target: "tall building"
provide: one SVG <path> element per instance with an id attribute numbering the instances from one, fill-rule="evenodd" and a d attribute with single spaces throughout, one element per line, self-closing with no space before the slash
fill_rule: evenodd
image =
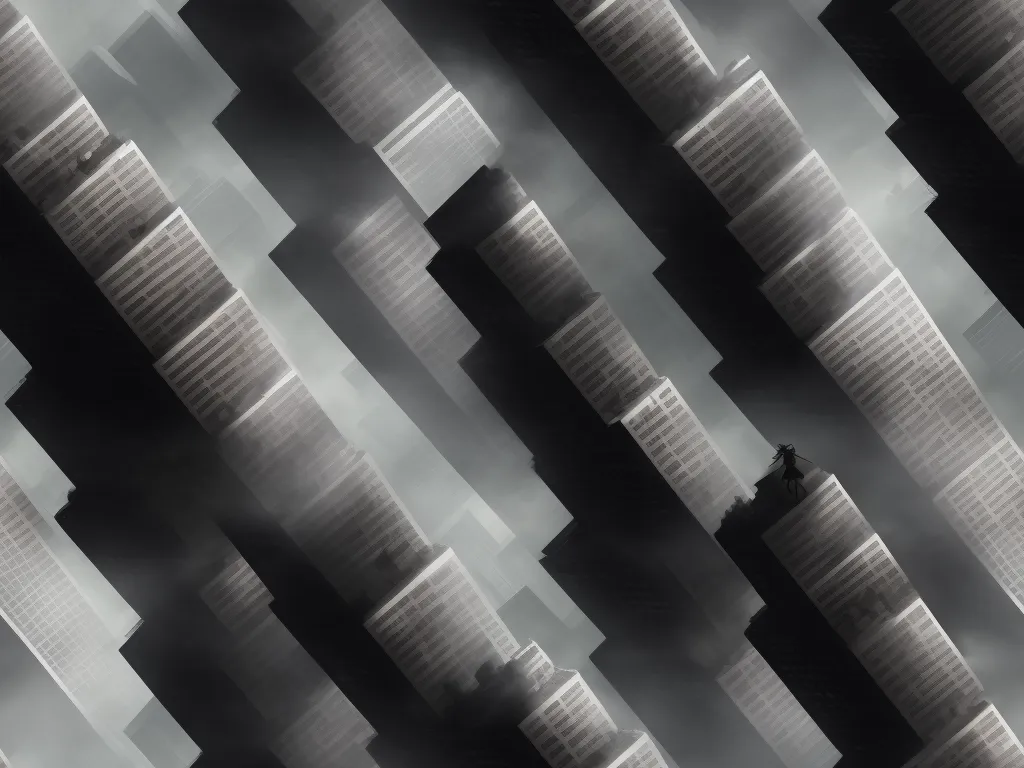
<path id="1" fill-rule="evenodd" d="M 1024 73 L 1024 41 L 1017 43 L 964 90 L 964 95 L 1006 148 L 1017 163 L 1024 163 L 1024 91 L 1021 86 L 1021 78 Z M 1015 34 L 1019 35 L 1024 29 L 1024 9 L 1020 9 L 1016 20 L 1018 27 Z"/>
<path id="2" fill-rule="evenodd" d="M 619 731 L 611 743 L 601 751 L 603 758 L 593 768 L 667 768 L 667 763 L 649 735 L 638 731 Z"/>
<path id="3" fill-rule="evenodd" d="M 762 283 L 761 290 L 797 337 L 806 341 L 822 327 L 831 323 L 863 297 L 893 270 L 894 266 L 858 215 L 847 207 L 844 214 L 826 233 L 786 262 L 779 265 Z"/>
<path id="4" fill-rule="evenodd" d="M 531 691 L 536 692 L 555 675 L 556 669 L 552 661 L 545 651 L 534 640 L 519 649 L 512 658 L 510 662 L 519 674 L 529 682 Z"/>
<path id="5" fill-rule="evenodd" d="M 673 141 L 673 146 L 731 216 L 737 216 L 780 176 L 791 168 L 808 150 L 800 125 L 763 72 L 752 68 L 746 63 L 727 73 L 719 86 L 720 91 L 689 124 L 683 127 Z"/>
<path id="6" fill-rule="evenodd" d="M 982 700 L 982 688 L 976 676 L 911 585 L 908 579 L 834 476 L 830 477 L 765 534 L 765 541 L 800 586 L 807 593 L 922 740 L 927 742 Z"/>
<path id="7" fill-rule="evenodd" d="M 375 145 L 407 119 L 447 84 L 447 80 L 381 0 L 371 0 L 335 30 L 324 43 L 297 67 L 296 76 L 325 108 L 353 141 Z"/>
<path id="8" fill-rule="evenodd" d="M 928 741 L 982 700 L 983 694 L 981 684 L 960 653 L 919 597 L 894 616 L 883 619 L 859 637 L 851 648 L 878 684 L 923 740 Z"/>
<path id="9" fill-rule="evenodd" d="M 375 604 L 429 559 L 430 543 L 373 461 L 360 451 L 341 475 L 319 495 L 307 504 L 297 508 L 281 522 L 284 528 L 343 597 L 351 602 Z"/>
<path id="10" fill-rule="evenodd" d="M 86 597 L 41 537 L 37 527 L 43 519 L 0 459 L 0 536 L 3 540 L 3 555 L 0 560 L 0 609 L 6 621 L 109 745 L 137 768 L 150 768 L 145 755 L 132 744 L 125 730 L 152 699 L 152 695 L 120 654 L 117 642 Z M 183 768 L 196 760 L 199 751 L 173 718 L 167 717 L 163 725 L 163 735 L 180 749 L 173 768 Z"/>
<path id="11" fill-rule="evenodd" d="M 221 433 L 220 442 L 226 459 L 271 512 L 280 513 L 305 507 L 342 477 L 356 458 L 356 451 L 333 424 L 294 371 L 288 371 L 259 401 Z"/>
<path id="12" fill-rule="evenodd" d="M 991 369 L 1016 381 L 1024 380 L 1024 328 L 998 300 L 972 324 L 964 334 L 965 339 Z"/>
<path id="13" fill-rule="evenodd" d="M 748 645 L 718 676 L 719 684 L 778 756 L 787 768 L 832 768 L 842 757 L 785 685 L 768 665 L 754 647 Z"/>
<path id="14" fill-rule="evenodd" d="M 434 372 L 453 369 L 481 336 L 427 271 L 426 266 L 438 251 L 437 245 L 426 230 L 397 198 L 392 198 L 370 215 L 334 250 L 334 255 L 412 351 Z"/>
<path id="15" fill-rule="evenodd" d="M 472 578 L 450 548 L 435 552 L 432 561 L 386 597 L 366 619 L 365 626 L 426 700 L 438 711 L 444 711 L 458 694 L 470 691 L 477 685 L 477 673 L 487 666 L 499 667 L 509 661 L 518 649 L 516 642 L 493 608 L 489 606 Z"/>
<path id="16" fill-rule="evenodd" d="M 483 165 L 490 165 L 499 155 L 499 141 L 462 93 L 454 90 L 451 85 L 445 85 L 409 117 L 375 145 L 375 151 L 423 211 L 429 216 L 434 212 Z"/>
<path id="17" fill-rule="evenodd" d="M 636 102 L 664 133 L 672 130 L 707 98 L 717 79 L 713 66 L 695 40 L 670 0 L 607 0 L 598 4 L 577 22 L 577 29 Z M 580 9 L 580 2 L 565 9 L 571 16 Z"/>
<path id="18" fill-rule="evenodd" d="M 992 704 L 986 702 L 970 712 L 949 728 L 908 764 L 906 768 L 953 768 L 966 765 L 977 766 L 1005 766 L 1009 768 L 1024 766 L 1024 747 L 1000 714 Z"/>
<path id="19" fill-rule="evenodd" d="M 79 160 L 84 160 L 105 140 L 109 140 L 109 133 L 86 99 L 73 91 L 49 110 L 45 110 L 38 122 L 46 124 L 39 130 L 33 130 L 25 140 L 8 142 L 13 153 L 4 163 L 4 167 L 27 196 L 38 205 L 74 168 Z"/>
<path id="20" fill-rule="evenodd" d="M 864 632 L 884 617 L 893 617 L 918 596 L 902 570 L 880 538 L 871 528 L 835 476 L 829 476 L 788 514 L 765 533 L 764 540 L 836 632 L 848 643 L 852 643 Z"/>
<path id="21" fill-rule="evenodd" d="M 178 208 L 151 229 L 126 254 L 96 278 L 97 285 L 153 355 L 159 358 L 179 341 L 193 332 L 214 311 L 233 295 L 234 289 L 216 264 L 211 249 L 182 210 Z"/>
<path id="22" fill-rule="evenodd" d="M 531 696 L 529 704 L 530 713 L 519 727 L 552 768 L 580 768 L 593 755 L 603 749 L 613 740 L 617 728 L 608 713 L 579 672 L 558 669 Z"/>
<path id="23" fill-rule="evenodd" d="M 750 619 L 744 635 L 831 742 L 849 762 L 897 768 L 919 749 L 921 740 L 815 604 L 805 583 L 816 584 L 821 564 L 839 564 L 870 532 L 832 476 L 815 467 L 801 463 L 806 491 L 801 500 L 788 490 L 776 469 L 757 482 L 754 499 L 736 505 L 723 520 L 716 537 L 763 599 L 766 606 Z M 775 529 L 783 529 L 782 539 L 799 557 L 782 558 L 772 536 Z M 819 514 L 807 514 L 808 507 Z"/>
<path id="24" fill-rule="evenodd" d="M 18 142 L 31 138 L 30 124 L 42 111 L 53 106 L 63 97 L 74 91 L 74 85 L 67 73 L 50 50 L 29 18 L 24 16 L 15 22 L 9 7 L 1 19 L 10 26 L 8 30 L 0 26 L 0 59 L 6 63 L 0 75 L 0 140 L 5 142 L 9 137 Z M 0 159 L 7 159 L 9 148 L 0 155 Z"/>
<path id="25" fill-rule="evenodd" d="M 94 279 L 104 273 L 147 234 L 149 225 L 171 209 L 171 194 L 133 141 L 115 148 L 111 147 L 109 154 L 95 153 L 86 163 L 78 163 L 73 176 L 64 184 L 56 189 L 44 204 L 48 219 L 67 245 Z"/>
<path id="26" fill-rule="evenodd" d="M 966 78 L 999 58 L 1024 25 L 1024 13 L 1016 3 L 987 0 L 902 0 L 892 6 L 892 12 L 945 77 L 952 83 L 963 86 Z"/>
<path id="27" fill-rule="evenodd" d="M 733 219 L 727 227 L 762 270 L 769 273 L 780 267 L 832 227 L 848 208 L 838 183 L 816 151 L 812 151 Z"/>
<path id="28" fill-rule="evenodd" d="M 603 297 L 599 295 L 592 295 L 585 307 L 570 319 L 544 343 L 546 349 L 581 393 L 607 424 L 616 423 L 631 408 L 637 399 L 647 394 L 655 385 L 657 377 L 651 365 Z"/>
<path id="29" fill-rule="evenodd" d="M 732 470 L 710 436 L 669 379 L 662 377 L 657 383 L 656 388 L 635 404 L 622 418 L 622 423 L 705 530 L 714 535 L 725 513 L 737 498 L 751 498 L 753 493 Z"/>
<path id="30" fill-rule="evenodd" d="M 535 202 L 530 201 L 499 229 L 478 245 L 477 250 L 483 260 L 509 290 L 530 317 L 542 328 L 553 330 L 560 326 L 580 307 L 585 297 L 593 292 L 575 257 Z"/>
<path id="31" fill-rule="evenodd" d="M 208 432 L 218 435 L 260 401 L 271 387 L 280 380 L 290 369 L 266 333 L 244 296 L 237 292 L 154 363 L 158 371 Z"/>
<path id="32" fill-rule="evenodd" d="M 273 596 L 241 556 L 225 540 L 223 561 L 219 570 L 202 589 L 202 596 L 210 609 L 232 634 L 232 641 L 225 663 L 234 680 L 270 725 L 269 745 L 287 768 L 306 768 L 327 764 L 348 766 L 374 764 L 362 754 L 376 734 L 372 727 L 295 639 L 270 609 Z"/>
<path id="33" fill-rule="evenodd" d="M 1024 524 L 1019 513 L 1024 495 L 1024 451 L 1011 439 L 1007 438 L 986 453 L 957 477 L 936 496 L 936 504 L 962 539 L 1019 608 L 1024 612 Z"/>
<path id="34" fill-rule="evenodd" d="M 816 335 L 807 345 L 865 415 L 918 483 L 935 493 L 1007 436 L 974 383 L 898 269 L 894 271 L 844 315 Z"/>

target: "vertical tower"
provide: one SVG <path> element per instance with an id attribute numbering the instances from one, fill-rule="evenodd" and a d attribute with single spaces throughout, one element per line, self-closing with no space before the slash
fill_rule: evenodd
<path id="1" fill-rule="evenodd" d="M 617 729 L 608 713 L 578 671 L 556 670 L 533 694 L 529 703 L 530 713 L 520 724 L 520 728 L 552 768 L 576 768 L 586 764 L 587 759 L 604 748 L 612 741 Z"/>
<path id="2" fill-rule="evenodd" d="M 8 5 L 0 19 L 0 59 L 6 63 L 0 77 L 0 141 L 4 141 L 6 148 L 0 156 L 5 161 L 15 145 L 32 137 L 31 124 L 43 112 L 74 91 L 74 86 L 67 73 L 50 50 L 29 18 L 25 16 L 16 21 L 14 8 Z M 10 138 L 17 142 L 12 146 L 5 143 Z"/>
<path id="3" fill-rule="evenodd" d="M 592 291 L 576 259 L 534 200 L 530 201 L 502 226 L 477 246 L 477 252 L 539 327 L 552 331 L 556 329 L 576 311 Z"/>
<path id="4" fill-rule="evenodd" d="M 397 198 L 392 198 L 368 217 L 334 251 L 335 257 L 363 290 L 403 340 L 434 374 L 449 373 L 479 339 L 479 334 L 426 270 L 426 266 L 439 249 L 428 233 Z"/>
<path id="5" fill-rule="evenodd" d="M 733 219 L 728 228 L 760 268 L 767 273 L 774 271 L 831 228 L 846 210 L 846 204 L 838 183 L 816 151 L 812 151 Z"/>
<path id="6" fill-rule="evenodd" d="M 858 215 L 847 207 L 841 218 L 823 235 L 767 276 L 760 289 L 796 336 L 806 341 L 823 326 L 835 320 L 863 297 L 893 270 L 894 266 Z"/>
<path id="7" fill-rule="evenodd" d="M 630 409 L 635 401 L 653 388 L 657 378 L 652 366 L 601 295 L 592 295 L 585 307 L 571 318 L 545 342 L 544 346 L 581 393 L 607 424 L 616 423 Z"/>
<path id="8" fill-rule="evenodd" d="M 861 410 L 919 484 L 936 492 L 1007 436 L 970 377 L 898 269 L 893 271 L 870 293 L 808 343 L 811 350 Z"/>
<path id="9" fill-rule="evenodd" d="M 719 87 L 719 93 L 674 137 L 673 146 L 731 216 L 737 216 L 781 175 L 790 169 L 808 150 L 799 124 L 763 72 L 745 62 L 726 73 Z"/>
<path id="10" fill-rule="evenodd" d="M 1024 40 L 1012 47 L 964 90 L 965 96 L 1018 164 L 1024 163 L 1024 91 L 1021 86 L 1021 78 L 1024 74 Z M 1024 9 L 1018 11 L 1016 35 L 1020 33 L 1024 19 Z"/>
<path id="11" fill-rule="evenodd" d="M 122 257 L 96 278 L 97 285 L 153 355 L 160 357 L 176 343 L 193 332 L 210 314 L 233 295 L 234 289 L 214 261 L 211 250 L 184 212 L 179 207 L 157 224 Z"/>
<path id="12" fill-rule="evenodd" d="M 283 526 L 340 594 L 350 602 L 375 604 L 429 559 L 430 543 L 373 461 L 360 451 L 341 475 L 319 495 L 307 504 L 297 508 L 281 522 Z"/>
<path id="13" fill-rule="evenodd" d="M 297 77 L 325 108 L 353 141 L 375 145 L 403 122 L 447 84 L 447 80 L 381 0 L 371 0 L 335 30 L 315 51 L 296 68 Z"/>
<path id="14" fill-rule="evenodd" d="M 477 673 L 486 666 L 501 666 L 512 658 L 518 647 L 510 632 L 485 599 L 469 574 L 450 548 L 443 548 L 435 552 L 431 562 L 386 597 L 366 619 L 365 626 L 426 700 L 438 711 L 446 710 L 456 695 L 472 690 L 477 685 Z"/>
<path id="15" fill-rule="evenodd" d="M 981 701 L 983 692 L 979 681 L 893 559 L 834 476 L 830 477 L 765 534 L 765 541 L 814 602 L 922 740 L 928 742 Z"/>
<path id="16" fill-rule="evenodd" d="M 163 219 L 160 214 L 171 212 L 171 194 L 133 141 L 105 153 L 96 153 L 86 162 L 77 164 L 74 175 L 48 197 L 44 205 L 48 219 L 69 248 L 94 279 L 102 275 L 147 234 L 151 225 Z"/>
<path id="17" fill-rule="evenodd" d="M 708 96 L 716 81 L 716 72 L 669 0 L 606 0 L 589 5 L 593 7 L 577 21 L 576 28 L 636 102 L 663 132 L 671 131 Z M 578 2 L 564 8 L 570 16 L 578 15 L 584 4 Z"/>
<path id="18" fill-rule="evenodd" d="M 1002 765 L 1013 766 L 1024 764 L 1024 747 L 994 706 L 990 704 L 982 704 L 966 715 L 953 725 L 907 766 L 907 768 L 950 768 L 961 765 Z"/>
<path id="19" fill-rule="evenodd" d="M 24 139 L 12 143 L 13 154 L 4 162 L 4 167 L 25 194 L 37 205 L 69 174 L 73 173 L 78 162 L 87 162 L 90 155 L 105 141 L 110 140 L 109 133 L 86 99 L 73 91 L 58 102 L 52 110 L 45 110 L 40 122 L 47 121 L 42 128 Z"/>
<path id="20" fill-rule="evenodd" d="M 233 636 L 225 664 L 238 685 L 270 724 L 269 744 L 286 768 L 306 768 L 322 764 L 359 765 L 374 764 L 362 753 L 376 734 L 372 727 L 288 631 L 270 609 L 273 596 L 237 551 L 225 541 L 214 542 L 224 553 L 216 573 L 202 589 L 203 600 Z"/>
<path id="21" fill-rule="evenodd" d="M 935 498 L 936 504 L 962 539 L 1019 608 L 1024 612 L 1024 528 L 1019 513 L 1021 496 L 1024 492 L 1024 453 L 1012 439 L 1007 438 L 982 456 L 962 473 L 951 481 Z"/>
<path id="22" fill-rule="evenodd" d="M 399 125 L 375 146 L 376 152 L 428 217 L 483 165 L 490 165 L 499 155 L 499 141 L 462 93 L 454 90 L 451 85 L 445 85 L 406 120 Z"/>
<path id="23" fill-rule="evenodd" d="M 622 418 L 622 423 L 683 502 L 708 533 L 715 534 L 725 513 L 737 498 L 751 498 L 753 494 L 731 469 L 708 433 L 669 379 L 662 377 L 657 383 L 656 388 L 635 404 Z"/>
<path id="24" fill-rule="evenodd" d="M 723 670 L 718 679 L 720 685 L 788 768 L 832 768 L 842 757 L 753 646 L 748 646 Z"/>
<path id="25" fill-rule="evenodd" d="M 1020 9 L 1013 3 L 993 2 L 986 0 L 902 0 L 891 7 L 892 12 L 950 83 L 962 85 L 970 74 L 990 65 L 1006 50 L 1008 41 L 1020 30 L 1024 17 Z"/>

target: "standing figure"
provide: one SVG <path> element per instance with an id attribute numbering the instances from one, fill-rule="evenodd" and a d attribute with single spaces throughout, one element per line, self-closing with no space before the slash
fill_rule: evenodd
<path id="1" fill-rule="evenodd" d="M 782 478 L 786 484 L 787 491 L 792 491 L 799 501 L 799 491 L 803 487 L 800 481 L 804 478 L 804 474 L 796 467 L 796 459 L 807 460 L 797 454 L 792 444 L 778 444 L 776 453 L 772 460 L 773 465 L 781 459 L 782 463 Z M 806 497 L 806 488 L 803 493 Z"/>

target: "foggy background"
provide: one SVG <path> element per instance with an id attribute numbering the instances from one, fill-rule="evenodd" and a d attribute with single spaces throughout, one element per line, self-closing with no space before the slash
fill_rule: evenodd
<path id="1" fill-rule="evenodd" d="M 339 338 L 268 256 L 296 226 L 324 215 L 319 198 L 299 180 L 287 214 L 212 125 L 238 90 L 177 16 L 180 0 L 15 0 L 20 10 L 29 16 L 111 131 L 135 140 L 212 247 L 228 278 L 246 292 L 277 342 L 331 418 L 353 442 L 371 453 L 430 538 L 453 546 L 522 642 L 533 634 L 561 665 L 580 668 L 622 728 L 641 726 L 587 658 L 602 636 L 535 563 L 540 549 L 567 521 L 526 515 L 530 501 L 516 505 L 516 469 L 496 478 L 469 455 L 488 435 L 471 434 L 471 420 L 440 421 L 431 413 L 442 392 L 416 399 L 415 386 L 431 387 L 419 362 L 401 347 L 389 326 L 351 284 L 337 283 L 338 302 L 350 304 L 352 338 Z M 733 59 L 748 53 L 763 67 L 858 211 L 909 281 L 1012 435 L 1024 441 L 1024 421 L 1018 396 L 992 375 L 961 335 L 993 302 L 990 293 L 923 213 L 931 191 L 883 134 L 895 117 L 815 19 L 825 0 L 688 0 L 687 5 L 674 1 L 719 72 Z M 663 257 L 598 181 L 479 32 L 430 14 L 424 0 L 389 0 L 388 5 L 455 86 L 465 94 L 503 144 L 502 164 L 517 177 L 576 255 L 592 286 L 604 294 L 660 374 L 670 377 L 747 483 L 760 478 L 772 454 L 768 443 L 709 375 L 722 358 L 653 276 Z M 1024 671 L 1018 671 L 1015 648 L 1024 638 L 1024 619 L 1008 602 L 988 593 L 975 610 L 994 614 L 984 625 L 973 615 L 951 613 L 965 596 L 946 597 L 927 563 L 930 543 L 898 505 L 874 510 L 849 488 L 989 690 L 990 697 L 1015 729 L 1024 729 Z M 19 767 L 75 764 L 87 768 L 110 765 L 100 749 L 90 758 L 88 725 L 6 625 L 0 628 L 0 685 L 9 693 L 0 705 L 0 747 Z M 70 483 L 5 409 L 0 412 L 0 454 L 48 521 L 63 505 Z M 44 534 L 113 631 L 122 636 L 138 619 L 55 524 Z M 335 4 L 327 0 L 295 0 L 295 5 L 321 30 Z M 364 195 L 375 205 L 401 188 L 367 181 Z M 295 160 L 284 147 L 280 157 L 268 159 L 284 177 Z M 338 168 L 339 182 L 361 192 L 365 180 Z M 827 441 L 828 423 L 811 425 Z M 68 738 L 49 739 L 55 728 Z"/>

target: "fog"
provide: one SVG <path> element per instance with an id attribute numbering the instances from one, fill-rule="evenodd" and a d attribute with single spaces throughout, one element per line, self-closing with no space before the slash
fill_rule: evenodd
<path id="1" fill-rule="evenodd" d="M 427 379 L 418 361 L 405 352 L 383 318 L 340 283 L 337 298 L 357 320 L 341 339 L 269 257 L 296 226 L 324 215 L 322 200 L 299 178 L 287 213 L 212 124 L 239 90 L 176 15 L 181 0 L 24 0 L 15 3 L 31 18 L 111 131 L 135 140 L 212 247 L 224 272 L 249 297 L 268 329 L 330 417 L 349 439 L 373 456 L 430 538 L 454 547 L 521 642 L 533 635 L 561 665 L 579 666 L 622 727 L 642 726 L 587 657 L 602 636 L 536 563 L 538 550 L 569 520 L 541 492 L 516 494 L 528 469 L 522 456 L 491 475 L 471 455 L 475 446 L 495 441 L 494 425 L 472 420 L 481 412 L 458 402 L 471 419 L 441 423 L 430 413 L 441 392 L 415 403 L 415 387 Z M 815 20 L 824 0 L 691 0 L 677 4 L 717 69 L 747 53 L 761 64 L 866 222 L 914 288 L 1011 433 L 1024 440 L 1024 416 L 1017 395 L 987 369 L 962 334 L 993 302 L 989 292 L 923 213 L 931 191 L 883 134 L 895 117 Z M 594 289 L 604 293 L 660 374 L 672 379 L 745 481 L 759 479 L 772 455 L 768 442 L 710 375 L 722 357 L 653 276 L 664 257 L 625 213 L 479 33 L 428 13 L 422 0 L 394 0 L 388 4 L 453 84 L 464 93 L 502 142 L 501 164 L 517 177 L 576 255 Z M 926 563 L 930 538 L 949 534 L 914 528 L 920 518 L 868 504 L 864 510 L 887 542 L 891 534 L 903 546 L 895 552 L 1018 733 L 1024 726 L 1024 672 L 1016 671 L 1015 648 L 1024 634 L 1024 617 L 1006 614 L 1009 603 L 986 593 L 975 609 L 999 616 L 975 632 L 966 613 L 958 623 L 951 612 L 972 598 L 962 593 L 943 603 L 943 580 L 901 555 L 916 548 Z M 19 694 L 0 707 L 0 746 L 17 767 L 111 764 L 84 745 L 73 761 L 61 749 L 91 743 L 87 725 L 47 676 L 5 624 L 0 630 L 0 685 Z M 0 412 L 0 454 L 48 521 L 63 505 L 70 483 L 5 409 Z M 43 534 L 117 636 L 122 636 L 138 618 L 54 524 Z M 295 0 L 296 7 L 321 31 L 353 2 Z M 824 443 L 829 437 L 828 421 L 808 405 L 809 414 L 793 414 Z M 298 172 L 294 146 L 267 160 L 279 177 Z M 27 712 L 47 712 L 45 734 L 60 730 L 63 738 L 50 740 L 26 721 Z M 373 188 L 368 197 L 401 190 Z M 359 188 L 356 175 L 343 182 Z"/>

